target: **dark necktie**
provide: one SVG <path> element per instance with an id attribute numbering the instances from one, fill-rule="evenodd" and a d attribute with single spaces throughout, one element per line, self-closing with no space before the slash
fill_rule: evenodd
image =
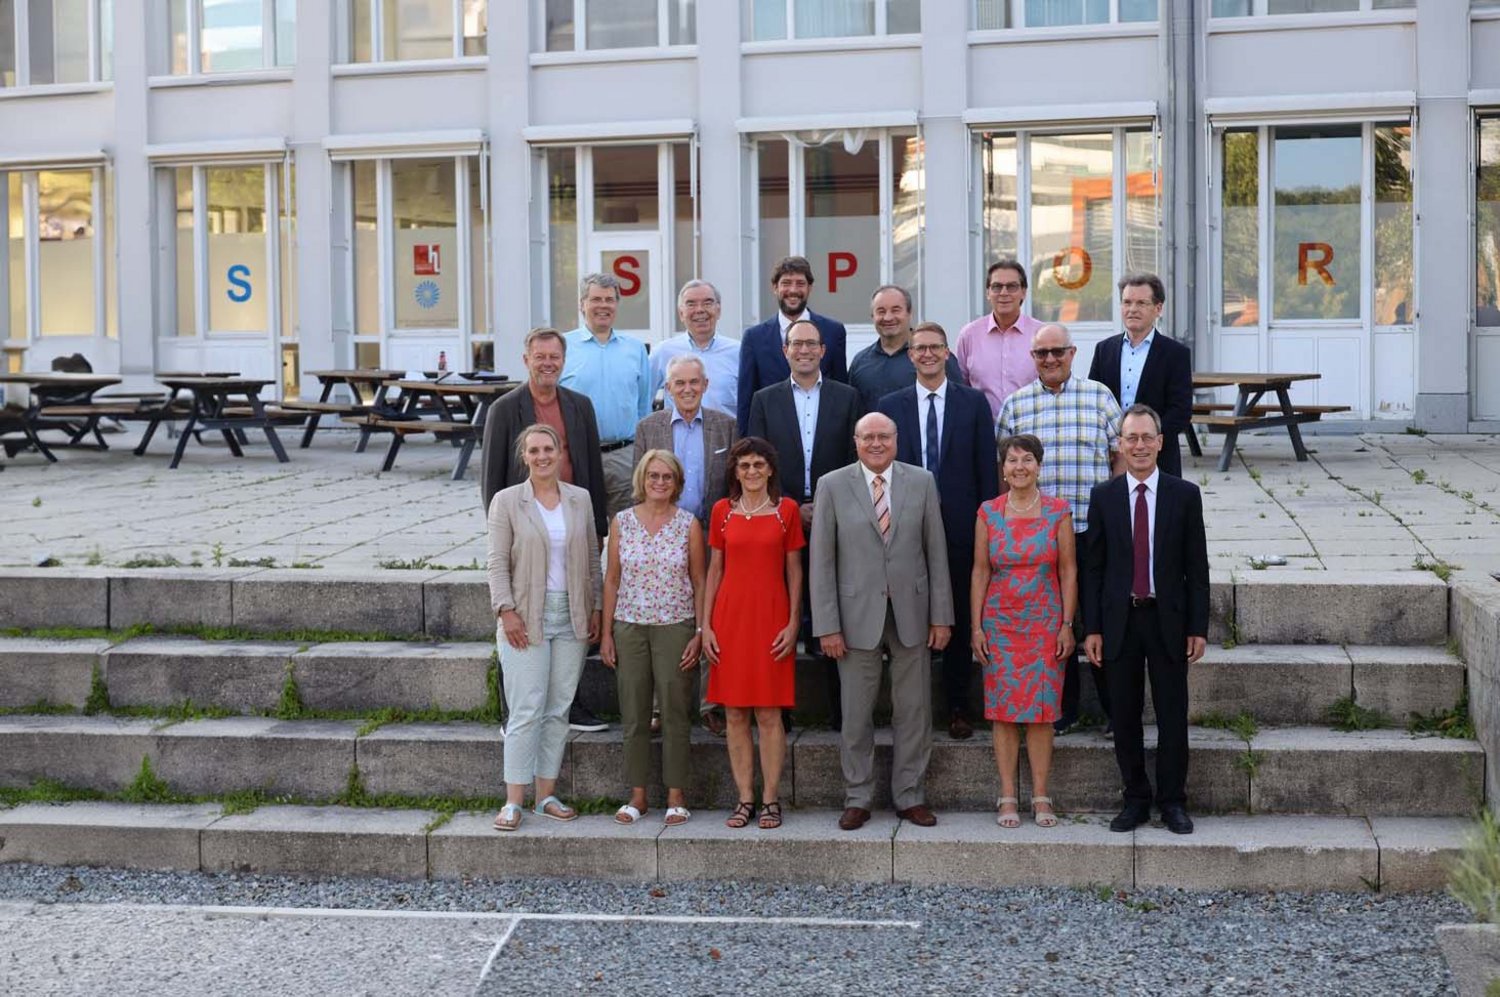
<path id="1" fill-rule="evenodd" d="M 937 396 L 936 392 L 929 392 L 929 405 L 926 421 L 925 465 L 927 470 L 934 475 L 938 474 L 939 452 L 939 432 L 936 405 Z"/>
<path id="2" fill-rule="evenodd" d="M 1146 496 L 1147 485 L 1143 482 L 1136 486 L 1136 497 L 1134 509 L 1132 595 L 1143 599 L 1151 594 L 1150 566 L 1150 543 L 1148 510 Z"/>

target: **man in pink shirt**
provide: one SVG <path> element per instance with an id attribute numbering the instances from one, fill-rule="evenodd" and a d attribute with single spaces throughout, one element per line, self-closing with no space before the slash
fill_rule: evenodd
<path id="1" fill-rule="evenodd" d="M 1036 379 L 1036 365 L 1030 354 L 1032 338 L 1043 322 L 1020 313 L 1028 288 L 1026 270 L 1016 259 L 1003 258 L 989 266 L 986 277 L 986 297 L 992 312 L 965 325 L 958 335 L 954 351 L 960 369 L 970 386 L 984 390 L 993 416 L 997 417 L 1006 398 L 1019 388 Z"/>

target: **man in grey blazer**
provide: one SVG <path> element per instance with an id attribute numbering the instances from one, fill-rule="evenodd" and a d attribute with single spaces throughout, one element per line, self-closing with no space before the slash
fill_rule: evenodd
<path id="1" fill-rule="evenodd" d="M 941 650 L 948 644 L 954 619 L 944 531 L 935 480 L 927 470 L 895 462 L 898 435 L 894 421 L 882 413 L 870 413 L 859 420 L 854 431 L 858 462 L 825 475 L 817 494 L 810 545 L 813 634 L 820 638 L 824 653 L 838 661 L 842 688 L 843 723 L 841 759 L 846 788 L 846 807 L 838 822 L 842 830 L 856 830 L 869 820 L 874 798 L 874 708 L 880 685 L 883 651 L 890 655 L 894 742 L 892 793 L 898 816 L 921 826 L 932 826 L 937 820 L 925 802 L 924 782 L 931 749 L 930 650 Z"/>
<path id="2" fill-rule="evenodd" d="M 709 515 L 715 503 L 725 497 L 728 453 L 738 436 L 735 417 L 703 405 L 709 383 L 703 361 L 693 354 L 679 354 L 668 360 L 664 373 L 664 384 L 670 404 L 640 420 L 635 430 L 633 464 L 637 466 L 648 450 L 659 449 L 674 453 L 684 468 L 684 486 L 677 505 L 693 513 L 707 531 Z M 704 726 L 715 735 L 725 734 L 724 711 L 715 709 L 707 698 L 709 668 L 706 657 L 700 670 L 700 713 Z"/>

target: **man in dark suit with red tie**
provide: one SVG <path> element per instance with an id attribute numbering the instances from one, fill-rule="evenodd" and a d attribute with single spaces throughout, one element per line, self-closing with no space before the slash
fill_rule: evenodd
<path id="1" fill-rule="evenodd" d="M 982 391 L 964 386 L 948 375 L 949 352 L 946 331 L 935 322 L 919 324 L 911 334 L 908 350 L 916 371 L 916 384 L 882 396 L 877 409 L 891 418 L 898 428 L 896 460 L 928 469 L 935 476 L 945 534 L 956 634 L 970 633 L 970 589 L 976 522 L 980 504 L 998 495 L 999 486 L 994 429 L 988 402 Z M 970 647 L 960 640 L 951 640 L 942 652 L 942 668 L 950 737 L 961 740 L 973 736 L 969 691 L 976 672 Z"/>
<path id="2" fill-rule="evenodd" d="M 1165 286 L 1157 274 L 1134 273 L 1125 275 L 1118 283 L 1124 332 L 1104 339 L 1096 345 L 1087 379 L 1106 385 L 1124 410 L 1137 402 L 1148 405 L 1157 412 L 1164 434 L 1159 464 L 1164 472 L 1181 478 L 1182 470 L 1179 434 L 1191 432 L 1192 400 L 1192 362 L 1190 349 L 1156 328 L 1165 304 Z"/>
<path id="3" fill-rule="evenodd" d="M 1157 458 L 1162 448 L 1161 420 L 1151 407 L 1137 403 L 1125 411 L 1119 438 L 1127 473 L 1095 487 L 1091 494 L 1082 589 L 1086 655 L 1095 668 L 1107 665 L 1116 758 L 1124 785 L 1124 808 L 1110 823 L 1111 831 L 1128 832 L 1149 820 L 1153 791 L 1146 771 L 1142 727 L 1145 674 L 1149 673 L 1158 730 L 1155 800 L 1168 831 L 1190 834 L 1194 827 L 1184 805 L 1188 755 L 1188 668 L 1203 655 L 1206 645 L 1210 586 L 1201 494 L 1196 485 L 1160 471 Z"/>

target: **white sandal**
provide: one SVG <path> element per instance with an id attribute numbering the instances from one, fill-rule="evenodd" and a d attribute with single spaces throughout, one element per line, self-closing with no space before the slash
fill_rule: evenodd
<path id="1" fill-rule="evenodd" d="M 494 820 L 493 825 L 496 830 L 506 832 L 511 832 L 518 829 L 522 820 L 523 810 L 520 805 L 512 803 L 506 803 L 501 809 Z"/>
<path id="2" fill-rule="evenodd" d="M 1000 827 L 1011 829 L 1020 827 L 1021 821 L 1018 809 L 1013 813 L 998 812 L 996 822 Z M 1003 807 L 1008 804 L 1019 806 L 1019 798 L 1012 796 L 1002 796 L 997 799 L 997 808 Z"/>
<path id="3" fill-rule="evenodd" d="M 623 825 L 632 825 L 641 820 L 643 816 L 647 811 L 638 809 L 627 803 L 619 808 L 616 813 L 614 818 L 616 823 Z"/>
<path id="4" fill-rule="evenodd" d="M 678 826 L 687 822 L 692 816 L 691 812 L 685 807 L 677 806 L 667 808 L 663 825 L 669 827 Z"/>
<path id="5" fill-rule="evenodd" d="M 1058 823 L 1058 819 L 1050 797 L 1042 796 L 1037 796 L 1032 798 L 1032 804 L 1035 822 L 1037 826 L 1045 828 L 1055 827 Z M 1037 804 L 1044 804 L 1053 809 L 1043 812 L 1036 809 Z"/>

